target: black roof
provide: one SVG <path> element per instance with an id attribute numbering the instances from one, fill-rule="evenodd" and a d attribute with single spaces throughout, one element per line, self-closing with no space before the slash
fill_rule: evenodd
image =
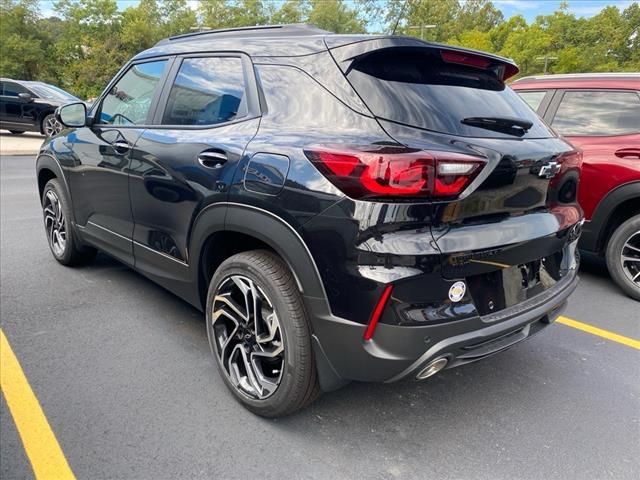
<path id="1" fill-rule="evenodd" d="M 283 25 L 255 26 L 201 31 L 176 36 L 161 40 L 151 48 L 135 56 L 133 60 L 169 55 L 216 52 L 242 52 L 252 57 L 290 57 L 307 55 L 322 52 L 328 49 L 375 39 L 392 38 L 402 45 L 423 45 L 478 54 L 509 63 L 513 61 L 484 52 L 480 52 L 460 47 L 432 43 L 411 37 L 363 34 L 336 34 L 308 24 L 287 24 Z"/>

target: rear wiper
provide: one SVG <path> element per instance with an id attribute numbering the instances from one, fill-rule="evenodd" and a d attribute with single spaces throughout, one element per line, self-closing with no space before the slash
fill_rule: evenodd
<path id="1" fill-rule="evenodd" d="M 461 120 L 461 123 L 468 125 L 486 129 L 510 134 L 518 136 L 524 135 L 533 125 L 533 123 L 529 121 L 510 117 L 468 117 Z"/>

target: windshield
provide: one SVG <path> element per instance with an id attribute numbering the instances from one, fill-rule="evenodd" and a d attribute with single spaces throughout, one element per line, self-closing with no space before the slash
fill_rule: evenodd
<path id="1" fill-rule="evenodd" d="M 63 90 L 57 87 L 50 85 L 39 84 L 33 83 L 27 83 L 28 87 L 35 93 L 40 97 L 45 99 L 69 102 L 74 101 L 78 101 L 78 98 Z"/>
<path id="2" fill-rule="evenodd" d="M 443 133 L 474 137 L 510 137 L 508 133 L 487 128 L 482 124 L 462 121 L 475 117 L 501 119 L 514 119 L 533 124 L 522 137 L 527 138 L 545 138 L 553 136 L 551 132 L 525 102 L 499 79 L 494 71 L 443 61 L 438 49 L 419 48 L 390 48 L 374 51 L 355 60 L 347 74 L 348 79 L 374 114 L 378 117 L 407 125 Z"/>

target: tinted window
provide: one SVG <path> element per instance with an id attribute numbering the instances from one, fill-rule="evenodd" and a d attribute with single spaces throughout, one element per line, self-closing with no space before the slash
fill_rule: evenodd
<path id="1" fill-rule="evenodd" d="M 154 94 L 167 62 L 166 60 L 133 65 L 111 90 L 104 99 L 100 114 L 100 123 L 107 124 L 134 125 L 145 124 Z"/>
<path id="2" fill-rule="evenodd" d="M 227 122 L 247 115 L 243 70 L 241 59 L 232 57 L 220 57 L 218 58 L 190 58 L 184 59 L 171 89 L 162 122 L 166 125 L 212 125 Z"/>
<path id="3" fill-rule="evenodd" d="M 540 105 L 546 94 L 546 91 L 517 91 L 518 95 L 536 112 L 540 106 Z"/>
<path id="4" fill-rule="evenodd" d="M 388 48 L 369 53 L 354 61 L 347 77 L 376 116 L 412 126 L 440 132 L 468 136 L 510 136 L 505 133 L 490 131 L 486 129 L 461 123 L 463 119 L 471 117 L 510 117 L 534 123 L 524 137 L 548 137 L 552 135 L 537 116 L 513 90 L 505 86 L 493 71 L 443 61 L 438 50 L 423 48 Z"/>
<path id="5" fill-rule="evenodd" d="M 78 98 L 56 87 L 50 85 L 36 84 L 28 83 L 29 87 L 41 98 L 49 99 L 50 100 L 55 100 L 71 102 L 79 100 Z"/>
<path id="6" fill-rule="evenodd" d="M 625 134 L 640 131 L 640 97 L 636 92 L 596 91 L 570 91 L 565 93 L 552 123 L 553 127 L 560 133 L 566 135 L 614 135 Z"/>
<path id="7" fill-rule="evenodd" d="M 18 97 L 20 93 L 30 93 L 29 90 L 17 84 L 10 82 L 4 82 L 3 86 L 3 90 L 2 94 L 6 96 Z"/>

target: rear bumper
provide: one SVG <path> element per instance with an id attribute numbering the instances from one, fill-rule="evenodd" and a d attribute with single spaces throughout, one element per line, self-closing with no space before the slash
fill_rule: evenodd
<path id="1" fill-rule="evenodd" d="M 372 341 L 363 341 L 364 325 L 330 315 L 318 317 L 314 322 L 314 346 L 323 390 L 336 389 L 348 380 L 382 382 L 390 382 L 413 377 L 434 359 L 444 356 L 449 360 L 447 369 L 481 359 L 506 349 L 534 335 L 556 319 L 566 305 L 567 299 L 577 286 L 578 280 L 576 270 L 571 270 L 565 277 L 550 289 L 526 301 L 492 315 L 478 316 L 429 326 L 404 326 L 379 323 Z"/>

